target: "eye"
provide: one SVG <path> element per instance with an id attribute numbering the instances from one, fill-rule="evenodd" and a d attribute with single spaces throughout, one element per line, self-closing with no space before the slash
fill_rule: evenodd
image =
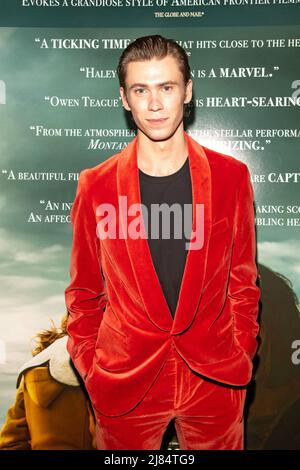
<path id="1" fill-rule="evenodd" d="M 164 91 L 168 91 L 167 92 L 172 90 L 173 87 L 170 85 L 164 85 L 163 87 Z"/>
<path id="2" fill-rule="evenodd" d="M 142 93 L 146 90 L 143 88 L 138 88 L 134 90 L 136 94 L 144 94 Z"/>

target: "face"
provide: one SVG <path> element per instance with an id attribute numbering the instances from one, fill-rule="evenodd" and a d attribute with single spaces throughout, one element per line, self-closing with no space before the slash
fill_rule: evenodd
<path id="1" fill-rule="evenodd" d="M 148 61 L 144 61 L 130 62 L 127 67 L 126 80 L 126 92 L 121 86 L 120 93 L 124 108 L 132 113 L 133 118 L 138 128 L 138 132 L 142 132 L 145 136 L 154 141 L 166 140 L 172 136 L 180 126 L 183 128 L 183 111 L 184 103 L 188 103 L 192 97 L 192 79 L 185 85 L 183 76 L 176 59 L 169 55 L 162 59 L 152 59 Z"/>

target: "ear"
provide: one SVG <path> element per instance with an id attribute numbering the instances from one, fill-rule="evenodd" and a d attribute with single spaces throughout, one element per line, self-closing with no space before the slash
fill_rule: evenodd
<path id="1" fill-rule="evenodd" d="M 127 111 L 131 111 L 131 109 L 128 103 L 125 90 L 123 87 L 120 87 L 120 94 L 122 101 L 122 103 L 124 107 Z"/>
<path id="2" fill-rule="evenodd" d="M 192 98 L 192 91 L 193 83 L 191 79 L 189 79 L 188 83 L 186 85 L 185 95 L 184 104 L 186 104 L 190 102 Z"/>

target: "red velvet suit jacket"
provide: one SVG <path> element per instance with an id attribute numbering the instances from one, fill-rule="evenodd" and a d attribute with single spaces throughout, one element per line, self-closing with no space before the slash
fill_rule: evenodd
<path id="1" fill-rule="evenodd" d="M 257 348 L 259 289 L 256 285 L 255 242 L 253 191 L 247 166 L 234 158 L 201 146 L 184 131 L 188 147 L 191 177 L 194 216 L 195 204 L 204 204 L 204 243 L 201 249 L 188 251 L 176 312 L 173 320 L 154 267 L 146 238 L 133 238 L 100 239 L 96 232 L 98 220 L 96 210 L 99 204 L 110 203 L 116 208 L 117 234 L 119 222 L 124 229 L 123 219 L 119 220 L 118 195 L 127 196 L 128 207 L 134 203 L 141 204 L 136 149 L 137 138 L 133 139 L 125 149 L 93 168 L 83 170 L 79 177 L 76 196 L 71 211 L 73 230 L 70 273 L 71 281 L 65 291 L 66 306 L 69 312 L 68 329 L 69 338 L 67 348 L 76 367 L 83 378 L 95 411 L 108 416 L 122 415 L 134 407 L 144 396 L 162 367 L 172 347 L 176 349 L 189 366 L 199 374 L 226 384 L 245 385 L 252 379 L 252 360 Z M 135 217 L 128 216 L 128 223 Z"/>

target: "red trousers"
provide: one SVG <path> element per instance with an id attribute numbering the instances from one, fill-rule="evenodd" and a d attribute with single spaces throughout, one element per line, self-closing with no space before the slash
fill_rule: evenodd
<path id="1" fill-rule="evenodd" d="M 192 371 L 173 347 L 168 358 L 154 382 L 142 400 L 129 412 L 121 416 L 108 417 L 96 412 L 96 429 L 97 449 L 102 450 L 160 450 L 164 433 L 169 423 L 173 418 L 180 448 L 186 450 L 242 450 L 244 446 L 244 422 L 243 415 L 246 392 L 246 387 L 233 387 L 212 381 Z"/>

